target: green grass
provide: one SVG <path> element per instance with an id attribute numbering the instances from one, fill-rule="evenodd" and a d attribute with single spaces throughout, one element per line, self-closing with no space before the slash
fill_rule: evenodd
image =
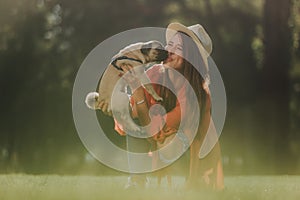
<path id="1" fill-rule="evenodd" d="M 170 199 L 174 200 L 201 199 L 215 199 L 242 200 L 246 199 L 253 200 L 258 200 L 262 199 L 271 200 L 296 200 L 300 199 L 300 176 L 233 176 L 225 177 L 225 181 L 226 189 L 221 192 L 215 192 L 202 190 L 196 191 L 185 191 L 182 189 L 184 181 L 183 177 L 173 177 L 173 183 L 174 187 L 168 191 L 164 178 L 161 189 L 156 187 L 156 178 L 150 177 L 150 184 L 148 188 L 143 190 L 131 190 L 129 191 L 122 189 L 127 180 L 127 177 L 117 176 L 70 176 L 46 175 L 39 176 L 19 174 L 13 174 L 11 175 L 0 175 L 0 200 L 48 200 L 52 199 L 81 200 L 97 200 L 101 199 L 132 200 L 151 200 L 166 200 Z"/>

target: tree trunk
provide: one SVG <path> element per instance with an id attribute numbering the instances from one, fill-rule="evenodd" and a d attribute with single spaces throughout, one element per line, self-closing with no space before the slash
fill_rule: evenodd
<path id="1" fill-rule="evenodd" d="M 258 102 L 260 110 L 261 127 L 260 138 L 264 141 L 261 141 L 264 146 L 261 150 L 265 150 L 266 161 L 266 165 L 270 165 L 268 169 L 276 173 L 292 173 L 290 168 L 292 163 L 289 145 L 290 121 L 289 107 L 290 97 L 290 90 L 289 75 L 291 56 L 291 30 L 288 24 L 290 16 L 291 4 L 291 0 L 265 0 L 264 11 L 264 59 L 261 82 L 259 86 L 261 92 L 259 102 Z"/>

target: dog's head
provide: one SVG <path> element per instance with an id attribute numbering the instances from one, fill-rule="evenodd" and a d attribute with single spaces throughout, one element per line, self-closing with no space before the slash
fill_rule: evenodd
<path id="1" fill-rule="evenodd" d="M 145 57 L 147 62 L 157 62 L 165 60 L 168 56 L 168 52 L 164 49 L 164 47 L 160 42 L 156 41 L 151 41 L 144 43 L 141 48 L 141 52 Z"/>

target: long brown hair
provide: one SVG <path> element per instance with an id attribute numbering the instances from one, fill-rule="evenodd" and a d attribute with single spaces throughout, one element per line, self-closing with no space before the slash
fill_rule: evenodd
<path id="1" fill-rule="evenodd" d="M 163 87 L 162 85 L 158 85 L 158 91 L 159 95 L 163 98 L 163 102 L 162 100 L 161 104 L 166 110 L 166 112 L 168 112 L 175 108 L 177 99 L 175 94 L 171 91 L 174 91 L 174 87 L 172 83 L 172 82 L 169 77 L 168 70 L 166 70 L 162 77 Z"/>
<path id="2" fill-rule="evenodd" d="M 203 59 L 199 51 L 197 46 L 193 40 L 189 36 L 182 32 L 178 32 L 182 39 L 183 47 L 183 69 L 181 72 L 187 81 L 188 80 L 197 97 L 200 109 L 200 114 L 204 113 L 206 105 L 207 94 L 203 87 L 205 80 L 202 76 L 207 76 L 208 72 Z M 176 106 L 176 95 L 169 90 L 174 88 L 159 86 L 159 92 L 161 96 L 164 100 L 162 103 L 168 113 L 172 109 Z M 164 77 L 164 83 L 170 85 L 171 81 L 169 78 L 168 73 L 165 73 Z M 192 91 L 186 90 L 186 95 L 188 99 Z"/>
<path id="3" fill-rule="evenodd" d="M 203 59 L 196 44 L 191 38 L 191 37 L 180 31 L 178 32 L 182 39 L 183 47 L 183 56 L 184 60 L 183 65 L 183 76 L 188 80 L 194 91 L 197 97 L 200 108 L 201 113 L 205 111 L 207 96 L 208 95 L 203 86 L 205 82 L 205 78 L 204 77 L 208 76 L 208 72 Z M 189 92 L 191 92 L 192 91 L 187 91 L 187 97 Z"/>

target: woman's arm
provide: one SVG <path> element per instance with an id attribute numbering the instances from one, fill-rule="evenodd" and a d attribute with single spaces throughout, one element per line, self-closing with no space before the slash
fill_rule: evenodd
<path id="1" fill-rule="evenodd" d="M 177 132 L 177 128 L 173 128 L 176 127 L 178 123 L 179 125 L 180 123 L 180 108 L 179 103 L 177 103 L 175 108 L 168 113 L 167 113 L 163 116 L 158 114 L 150 117 L 149 113 L 149 109 L 152 101 L 154 101 L 151 96 L 147 93 L 148 92 L 141 87 L 137 89 L 136 89 L 132 95 L 131 97 L 133 105 L 132 109 L 133 109 L 134 116 L 138 117 L 141 126 L 147 126 L 148 124 L 148 128 L 147 132 L 149 136 L 153 136 L 153 139 L 161 143 L 163 143 L 166 137 L 167 137 Z"/>
<path id="2" fill-rule="evenodd" d="M 145 90 L 141 87 L 139 87 L 139 88 L 135 90 L 131 97 L 133 101 L 133 110 L 138 118 L 141 125 L 144 126 L 149 125 L 151 122 L 150 128 L 148 131 L 148 135 L 153 135 L 153 138 L 159 142 L 162 143 L 164 142 L 165 138 L 177 132 L 177 125 L 180 124 L 180 106 L 177 102 L 176 107 L 164 116 L 154 116 L 151 120 L 149 113 L 149 107 L 147 101 L 148 100 L 145 94 Z M 164 118 L 165 120 L 165 125 L 164 122 Z M 152 122 L 150 121 L 153 120 Z"/>
<path id="3" fill-rule="evenodd" d="M 131 97 L 133 100 L 133 110 L 135 111 L 141 125 L 144 126 L 148 125 L 149 124 L 151 120 L 149 114 L 149 110 L 146 98 L 145 96 L 143 87 L 138 87 L 133 93 Z"/>
<path id="4" fill-rule="evenodd" d="M 141 126 L 145 126 L 151 123 L 149 131 L 149 135 L 154 135 L 158 133 L 156 136 L 157 139 L 160 134 L 164 138 L 177 132 L 181 122 L 181 116 L 184 116 L 185 112 L 184 108 L 186 103 L 185 91 L 185 87 L 182 87 L 177 93 L 177 98 L 176 106 L 164 116 L 155 116 L 150 119 L 149 110 L 152 101 L 154 101 L 151 95 L 148 94 L 141 85 L 138 78 L 132 73 L 131 74 L 127 73 L 125 79 L 132 89 L 133 93 L 131 97 L 132 108 L 133 112 L 133 116 L 138 118 Z M 147 75 L 152 79 L 158 79 L 160 75 L 159 76 L 159 72 L 160 66 L 155 66 L 147 71 Z M 124 73 L 131 70 L 132 66 L 122 66 Z"/>

